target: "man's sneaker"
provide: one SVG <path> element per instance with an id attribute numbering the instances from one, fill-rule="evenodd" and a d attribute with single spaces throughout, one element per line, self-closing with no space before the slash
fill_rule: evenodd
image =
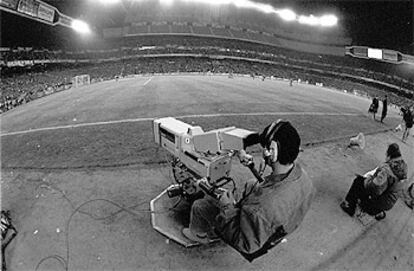
<path id="1" fill-rule="evenodd" d="M 379 221 L 385 218 L 386 217 L 386 213 L 383 211 L 381 211 L 381 212 L 375 215 L 374 218 L 378 221 Z"/>
<path id="2" fill-rule="evenodd" d="M 212 240 L 208 237 L 207 233 L 200 234 L 194 233 L 188 228 L 183 228 L 182 232 L 185 237 L 190 240 L 196 242 L 203 244 L 207 244 L 214 240 Z"/>
<path id="3" fill-rule="evenodd" d="M 340 205 L 341 209 L 345 212 L 350 216 L 353 217 L 355 213 L 355 207 L 351 207 L 350 205 L 347 201 L 343 201 Z"/>

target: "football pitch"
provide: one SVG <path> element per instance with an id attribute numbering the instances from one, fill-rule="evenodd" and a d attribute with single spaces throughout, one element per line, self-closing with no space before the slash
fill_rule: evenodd
<path id="1" fill-rule="evenodd" d="M 38 264 L 39 269 L 63 270 L 66 263 L 69 270 L 166 270 L 367 270 L 414 270 L 414 217 L 400 202 L 390 211 L 385 220 L 366 227 L 342 213 L 338 206 L 356 173 L 363 173 L 373 168 L 384 159 L 387 145 L 395 141 L 399 144 L 409 167 L 409 177 L 413 173 L 414 141 L 412 136 L 405 145 L 401 140 L 401 134 L 392 131 L 402 120 L 396 108 L 390 107 L 384 124 L 374 120 L 367 112 L 371 99 L 321 87 L 297 83 L 290 87 L 288 81 L 241 77 L 185 75 L 143 76 L 103 82 L 60 92 L 34 101 L 4 113 L 1 118 L 1 156 L 2 174 L 1 197 L 2 209 L 10 209 L 19 234 L 5 253 L 10 270 L 34 270 Z M 278 246 L 252 264 L 247 263 L 233 250 L 223 243 L 187 249 L 171 241 L 152 229 L 150 221 L 149 201 L 171 184 L 172 179 L 165 152 L 154 143 L 152 131 L 152 119 L 161 117 L 174 117 L 192 125 L 200 125 L 204 131 L 231 126 L 256 131 L 260 131 L 271 122 L 281 118 L 290 121 L 297 128 L 302 139 L 302 150 L 298 158 L 312 179 L 318 192 L 314 202 L 301 227 Z M 365 149 L 347 148 L 350 138 L 361 132 L 366 135 L 367 145 Z M 252 177 L 235 163 L 234 176 L 242 181 Z M 136 213 L 125 212 L 114 203 L 130 208 Z M 257 148 L 251 148 L 252 153 L 257 154 Z"/>

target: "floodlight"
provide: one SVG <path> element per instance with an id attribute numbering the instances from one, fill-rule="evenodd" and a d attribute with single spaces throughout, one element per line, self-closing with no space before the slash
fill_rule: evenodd
<path id="1" fill-rule="evenodd" d="M 274 13 L 275 11 L 273 7 L 269 5 L 263 5 L 261 8 L 261 10 L 265 13 Z"/>
<path id="2" fill-rule="evenodd" d="M 172 4 L 174 0 L 159 0 L 160 2 L 160 4 L 165 5 L 171 5 Z"/>
<path id="3" fill-rule="evenodd" d="M 274 14 L 278 14 L 282 20 L 289 21 L 296 21 L 303 24 L 314 26 L 318 26 L 329 27 L 337 25 L 338 19 L 335 15 L 328 14 L 323 16 L 317 17 L 313 15 L 305 16 L 307 15 L 298 15 L 292 10 L 288 8 L 280 9 L 275 9 L 272 5 L 254 2 L 253 0 L 180 0 L 186 2 L 198 3 L 211 5 L 215 6 L 226 5 L 233 5 L 238 8 L 252 9 L 268 14 L 272 13 Z M 174 0 L 157 0 L 163 5 L 171 5 Z M 99 0 L 102 2 L 115 2 L 121 0 Z M 142 1 L 140 0 L 134 0 L 137 1 Z"/>
<path id="4" fill-rule="evenodd" d="M 335 26 L 337 24 L 338 18 L 334 15 L 324 15 L 320 17 L 320 22 L 321 26 Z"/>
<path id="5" fill-rule="evenodd" d="M 99 2 L 101 2 L 103 4 L 107 5 L 107 4 L 109 5 L 114 4 L 120 2 L 120 0 L 99 0 Z"/>
<path id="6" fill-rule="evenodd" d="M 230 4 L 234 1 L 230 0 L 186 0 L 184 1 L 191 2 L 196 2 L 205 4 L 216 5 L 221 5 Z M 162 1 L 164 0 L 160 0 Z"/>
<path id="7" fill-rule="evenodd" d="M 303 24 L 312 25 L 312 26 L 320 24 L 319 20 L 320 19 L 312 15 L 308 16 L 301 15 L 300 17 L 299 15 L 298 22 Z"/>
<path id="8" fill-rule="evenodd" d="M 248 8 L 252 8 L 260 11 L 266 13 L 274 13 L 276 12 L 274 8 L 271 5 L 267 4 L 254 3 L 249 1 L 240 1 L 241 3 L 245 2 L 244 5 L 244 7 Z M 236 3 L 238 2 L 237 0 Z"/>
<path id="9" fill-rule="evenodd" d="M 281 18 L 286 21 L 294 21 L 296 18 L 296 13 L 289 9 L 281 9 L 283 10 L 279 10 L 278 13 Z"/>
<path id="10" fill-rule="evenodd" d="M 91 32 L 88 24 L 80 20 L 74 19 L 71 24 L 72 29 L 73 29 L 77 32 L 84 34 L 89 34 Z"/>

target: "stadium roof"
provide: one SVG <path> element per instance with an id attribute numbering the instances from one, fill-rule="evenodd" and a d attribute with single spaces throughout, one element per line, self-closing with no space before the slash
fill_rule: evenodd
<path id="1" fill-rule="evenodd" d="M 322 11 L 332 12 L 338 16 L 340 24 L 352 39 L 354 44 L 399 50 L 405 52 L 413 53 L 414 31 L 414 0 L 391 0 L 387 1 L 367 0 L 349 0 L 345 1 L 329 0 L 292 1 L 282 0 L 270 0 L 258 1 L 254 0 L 254 2 L 268 3 L 277 8 L 289 7 L 301 14 L 316 14 Z M 61 47 L 71 46 L 79 37 L 69 29 L 65 29 L 60 26 L 52 27 L 21 17 L 1 11 L 1 46 L 7 47 L 20 46 L 47 47 Z M 98 0 L 43 0 L 56 7 L 63 13 L 75 18 L 80 18 L 86 20 L 97 30 L 107 27 L 122 24 L 127 12 L 134 0 L 122 0 L 117 5 L 105 6 Z M 144 0 L 148 1 L 160 1 L 158 0 Z"/>

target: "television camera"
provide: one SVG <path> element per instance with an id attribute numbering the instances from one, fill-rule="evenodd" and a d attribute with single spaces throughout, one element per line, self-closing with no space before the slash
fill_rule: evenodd
<path id="1" fill-rule="evenodd" d="M 190 201 L 202 197 L 204 193 L 216 198 L 219 197 L 222 191 L 220 188 L 232 180 L 230 174 L 232 163 L 232 157 L 240 151 L 253 144 L 257 143 L 258 133 L 251 131 L 234 127 L 227 127 L 206 132 L 199 126 L 193 126 L 171 117 L 167 117 L 154 120 L 153 124 L 154 138 L 156 143 L 164 149 L 168 151 L 173 157 L 171 164 L 173 172 L 174 178 L 177 183 L 166 190 L 169 197 L 181 196 Z M 254 172 L 254 165 L 251 161 L 248 167 Z M 253 174 L 258 175 L 257 171 Z"/>
<path id="2" fill-rule="evenodd" d="M 155 143 L 167 151 L 174 158 L 170 160 L 174 178 L 176 183 L 171 185 L 150 202 L 151 214 L 151 221 L 153 228 L 169 238 L 186 247 L 190 247 L 198 244 L 182 236 L 181 230 L 189 221 L 189 211 L 188 207 L 193 201 L 206 195 L 219 199 L 224 190 L 223 186 L 230 182 L 234 182 L 230 174 L 232 163 L 232 158 L 247 147 L 259 143 L 259 133 L 234 127 L 228 127 L 205 132 L 200 126 L 193 126 L 171 117 L 166 117 L 153 120 L 153 130 Z M 249 168 L 259 181 L 263 181 L 259 172 L 255 169 L 252 156 L 244 155 L 241 162 L 249 167 Z M 171 199 L 175 197 L 180 197 L 179 201 L 173 204 Z"/>

